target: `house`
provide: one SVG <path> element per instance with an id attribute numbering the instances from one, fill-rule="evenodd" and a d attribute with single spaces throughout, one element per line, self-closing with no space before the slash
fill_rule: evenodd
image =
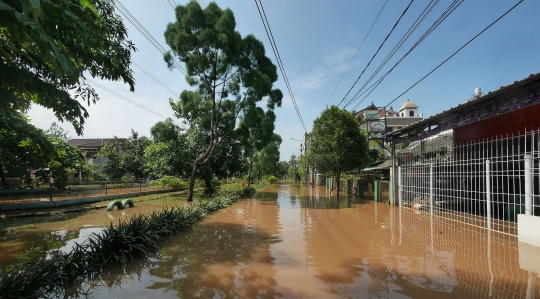
<path id="1" fill-rule="evenodd" d="M 518 235 L 521 242 L 536 242 L 536 246 L 540 246 L 540 238 L 533 237 L 534 231 L 526 228 L 540 227 L 540 187 L 538 159 L 540 153 L 540 72 L 491 92 L 482 95 L 479 89 L 475 90 L 475 96 L 459 105 L 408 126 L 387 133 L 385 137 L 391 144 L 394 155 L 392 184 L 398 199 L 394 198 L 394 203 L 428 210 L 441 216 L 503 232 L 512 235 Z M 404 115 L 413 110 L 404 108 Z M 518 218 L 520 223 L 519 230 L 517 226 Z"/>
<path id="2" fill-rule="evenodd" d="M 102 157 L 97 157 L 97 153 L 108 143 L 116 142 L 116 138 L 95 138 L 93 139 L 72 139 L 68 141 L 68 145 L 69 144 L 81 150 L 89 165 L 96 164 L 103 165 L 106 159 Z"/>
<path id="3" fill-rule="evenodd" d="M 373 102 L 366 108 L 355 113 L 355 118 L 362 122 L 362 129 L 369 130 L 371 125 L 376 122 L 384 122 L 385 124 L 384 132 L 389 133 L 400 129 L 411 124 L 423 120 L 423 114 L 419 113 L 418 110 L 419 106 L 407 99 L 402 105 L 398 111 L 395 111 L 391 105 L 388 110 L 383 107 L 376 107 Z"/>

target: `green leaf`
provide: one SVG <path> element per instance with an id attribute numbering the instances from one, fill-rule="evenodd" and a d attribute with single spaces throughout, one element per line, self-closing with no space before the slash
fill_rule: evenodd
<path id="1" fill-rule="evenodd" d="M 14 8 L 8 5 L 2 1 L 0 1 L 0 10 L 4 10 L 11 11 L 15 10 Z"/>

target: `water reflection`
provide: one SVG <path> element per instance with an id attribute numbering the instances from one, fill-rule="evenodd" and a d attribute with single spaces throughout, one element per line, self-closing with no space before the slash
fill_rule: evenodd
<path id="1" fill-rule="evenodd" d="M 66 297 L 73 298 L 83 297 L 90 292 L 92 298 L 359 298 L 539 298 L 540 282 L 538 276 L 537 255 L 530 249 L 526 260 L 519 252 L 516 238 L 427 214 L 348 196 L 328 198 L 324 189 L 283 184 L 270 187 L 253 199 L 241 201 L 209 217 L 194 229 L 169 239 L 161 251 L 131 264 L 128 268 L 111 267 L 104 273 L 69 291 Z M 85 230 L 75 233 L 66 230 L 49 237 L 61 239 L 66 249 L 71 239 L 84 238 Z"/>

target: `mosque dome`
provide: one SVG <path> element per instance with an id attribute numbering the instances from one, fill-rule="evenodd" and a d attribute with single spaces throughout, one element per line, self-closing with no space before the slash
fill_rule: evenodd
<path id="1" fill-rule="evenodd" d="M 402 110 L 406 108 L 416 108 L 420 107 L 418 106 L 413 102 L 408 99 L 407 100 L 401 107 L 400 110 Z"/>

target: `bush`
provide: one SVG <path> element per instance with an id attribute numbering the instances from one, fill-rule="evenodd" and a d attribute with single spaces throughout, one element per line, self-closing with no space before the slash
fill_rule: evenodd
<path id="1" fill-rule="evenodd" d="M 125 175 L 121 177 L 122 184 L 127 187 L 127 186 L 131 186 L 132 184 L 132 182 L 134 178 L 134 176 L 130 174 L 126 175 Z"/>
<path id="2" fill-rule="evenodd" d="M 152 188 L 160 189 L 161 188 L 165 187 L 174 189 L 183 187 L 187 185 L 187 183 L 181 179 L 171 176 L 163 176 L 162 178 L 155 180 L 150 181 L 148 185 Z"/>
<path id="3" fill-rule="evenodd" d="M 274 183 L 278 180 L 277 177 L 276 177 L 272 175 L 271 174 L 268 178 L 268 180 L 270 183 Z"/>

